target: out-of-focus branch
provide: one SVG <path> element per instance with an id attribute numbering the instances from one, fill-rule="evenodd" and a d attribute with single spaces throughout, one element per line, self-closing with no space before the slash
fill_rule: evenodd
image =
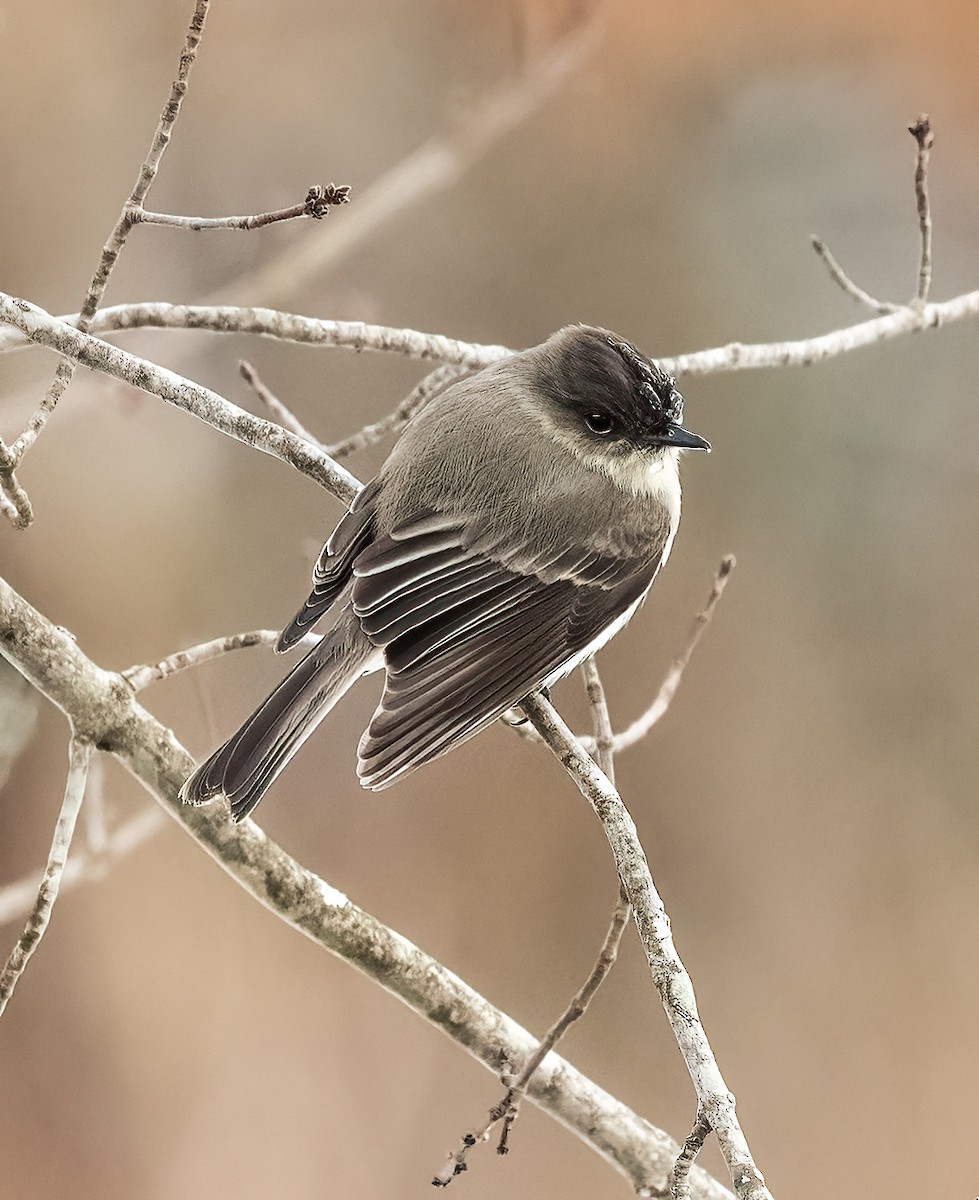
<path id="1" fill-rule="evenodd" d="M 598 815 L 611 848 L 621 883 L 631 903 L 637 928 L 651 974 L 696 1091 L 699 1108 L 715 1133 L 739 1200 L 772 1200 L 761 1173 L 755 1164 L 736 1114 L 734 1097 L 721 1074 L 699 1016 L 692 983 L 673 942 L 669 918 L 657 892 L 634 823 L 615 788 L 577 740 L 549 702 L 534 694 L 521 704 L 533 724 Z"/>
<path id="2" fill-rule="evenodd" d="M 0 974 L 0 1016 L 3 1013 L 16 986 L 47 928 L 58 893 L 78 815 L 82 802 L 94 747 L 91 741 L 74 735 L 69 745 L 69 769 L 62 806 L 56 825 L 47 863 L 34 905 L 23 931 Z"/>
<path id="3" fill-rule="evenodd" d="M 221 812 L 181 805 L 178 790 L 195 764 L 174 736 L 137 703 L 130 685 L 120 675 L 102 670 L 82 653 L 70 634 L 46 620 L 0 578 L 0 652 L 69 717 L 77 736 L 116 756 L 162 804 L 164 808 L 242 887 L 278 916 L 321 946 L 349 961 L 451 1037 L 497 1075 L 506 1063 L 527 1060 L 537 1043 L 529 1033 L 401 935 L 380 923 L 284 852 L 249 819 L 236 826 Z M 544 1060 L 529 1087 L 529 1097 L 584 1140 L 629 1178 L 635 1188 L 661 1189 L 677 1153 L 677 1144 L 552 1053 Z M 730 1200 L 730 1192 L 703 1171 L 695 1170 L 692 1183 L 698 1200 Z"/>
<path id="4" fill-rule="evenodd" d="M 588 16 L 542 53 L 531 58 L 518 78 L 507 80 L 476 104 L 470 113 L 454 118 L 452 126 L 414 151 L 363 192 L 358 191 L 357 202 L 343 222 L 303 239 L 301 246 L 289 246 L 270 261 L 222 284 L 221 294 L 261 303 L 283 303 L 336 265 L 400 213 L 418 209 L 430 196 L 455 184 L 476 161 L 539 108 L 585 60 L 594 42 L 598 21 Z M 214 302 L 218 297 L 211 294 L 205 301 Z"/>
<path id="5" fill-rule="evenodd" d="M 101 880 L 117 862 L 127 857 L 162 829 L 167 824 L 162 809 L 154 807 L 145 809 L 113 830 L 107 831 L 105 842 L 100 849 L 76 847 L 61 876 L 59 895 L 79 884 Z M 22 918 L 30 909 L 37 894 L 37 872 L 0 888 L 0 926 Z"/>

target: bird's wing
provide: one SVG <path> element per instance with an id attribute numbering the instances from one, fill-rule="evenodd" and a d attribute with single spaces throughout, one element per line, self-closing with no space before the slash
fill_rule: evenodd
<path id="1" fill-rule="evenodd" d="M 527 547 L 509 547 L 506 566 L 491 551 L 473 548 L 481 541 L 463 519 L 432 515 L 380 537 L 358 555 L 354 568 L 353 608 L 369 640 L 384 650 L 387 676 L 382 700 L 360 745 L 359 774 L 364 785 L 377 790 L 478 732 L 573 660 L 642 597 L 657 571 L 661 557 L 618 557 L 571 545 L 536 555 Z"/>
<path id="2" fill-rule="evenodd" d="M 354 559 L 369 543 L 373 529 L 373 504 L 379 483 L 375 479 L 360 491 L 324 546 L 314 567 L 310 594 L 291 622 L 283 629 L 276 646 L 277 652 L 283 652 L 300 640 L 330 608 L 351 577 Z"/>

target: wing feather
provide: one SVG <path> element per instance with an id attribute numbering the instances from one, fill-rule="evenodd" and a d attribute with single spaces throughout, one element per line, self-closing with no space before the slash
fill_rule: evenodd
<path id="1" fill-rule="evenodd" d="M 324 546 L 314 566 L 311 591 L 303 605 L 280 635 L 275 650 L 283 653 L 301 639 L 332 606 L 350 579 L 355 559 L 369 546 L 373 534 L 374 506 L 379 485 L 375 479 L 360 491 Z"/>
<path id="2" fill-rule="evenodd" d="M 387 677 L 382 700 L 361 742 L 358 772 L 365 787 L 383 788 L 408 771 L 479 732 L 587 648 L 646 591 L 659 565 L 662 546 L 651 556 L 601 554 L 590 548 L 572 545 L 509 555 L 506 565 L 459 518 L 423 518 L 375 540 L 359 557 L 354 568 L 353 606 L 363 629 L 375 644 L 384 648 Z M 540 570 L 513 569 L 514 562 Z"/>

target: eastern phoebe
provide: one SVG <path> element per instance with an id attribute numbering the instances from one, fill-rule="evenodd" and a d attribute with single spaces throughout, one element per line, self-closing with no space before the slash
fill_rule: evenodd
<path id="1" fill-rule="evenodd" d="M 318 556 L 310 596 L 278 640 L 277 651 L 289 650 L 331 607 L 338 607 L 334 625 L 232 737 L 193 773 L 181 789 L 182 800 L 195 805 L 223 793 L 236 822 L 248 815 L 296 751 L 357 678 L 376 669 L 385 670 L 384 695 L 359 746 L 358 776 L 365 788 L 380 789 L 474 735 L 529 694 L 556 682 L 598 649 L 629 621 L 670 552 L 680 517 L 679 451 L 710 448 L 708 442 L 680 426 L 683 401 L 671 377 L 621 339 L 600 328 L 571 325 L 541 344 L 451 383 L 414 418 L 373 481 L 360 492 Z"/>

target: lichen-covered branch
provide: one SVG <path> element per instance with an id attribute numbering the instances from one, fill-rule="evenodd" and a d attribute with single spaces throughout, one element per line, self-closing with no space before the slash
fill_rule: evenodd
<path id="1" fill-rule="evenodd" d="M 936 328 L 958 321 L 979 316 L 979 289 L 944 302 L 903 307 L 894 312 L 814 337 L 782 342 L 751 344 L 736 342 L 717 348 L 656 359 L 663 369 L 677 376 L 702 376 L 721 372 L 808 366 L 892 339 Z"/>
<path id="2" fill-rule="evenodd" d="M 88 659 L 67 632 L 49 622 L 0 578 L 0 652 L 71 719 L 75 735 L 114 755 L 163 805 L 166 811 L 249 893 L 294 928 L 364 972 L 453 1039 L 498 1076 L 505 1064 L 529 1058 L 537 1039 L 419 948 L 368 914 L 284 852 L 250 820 L 234 825 L 223 811 L 185 807 L 178 800 L 179 788 L 195 764 L 175 736 L 140 705 L 123 676 L 102 669 Z M 546 1058 L 529 1086 L 529 1097 L 584 1140 L 627 1176 L 635 1188 L 662 1189 L 678 1150 L 677 1143 L 608 1094 L 554 1053 Z M 695 1170 L 692 1183 L 698 1200 L 730 1200 L 730 1192 L 703 1171 Z"/>
<path id="3" fill-rule="evenodd" d="M 138 328 L 207 330 L 218 333 L 245 333 L 303 344 L 396 353 L 429 361 L 451 363 L 477 370 L 514 352 L 507 347 L 466 342 L 413 330 L 339 321 L 321 320 L 265 308 L 177 305 L 149 302 L 105 308 L 91 321 L 90 332 L 103 335 Z M 736 371 L 809 366 L 879 343 L 979 316 L 979 289 L 942 302 L 899 307 L 897 311 L 812 337 L 771 343 L 731 343 L 710 349 L 656 358 L 661 366 L 674 375 L 699 376 Z M 0 331 L 0 353 L 21 348 L 30 342 L 19 329 Z M 71 326 L 78 320 L 76 315 L 47 319 Z"/>
<path id="4" fill-rule="evenodd" d="M 139 358 L 55 319 L 29 303 L 0 293 L 0 319 L 15 325 L 33 341 L 54 350 L 85 366 L 124 381 L 198 417 L 222 433 L 287 463 L 346 502 L 351 501 L 359 489 L 359 481 L 317 447 L 292 433 L 241 409 L 216 393 L 148 360 Z"/>
<path id="5" fill-rule="evenodd" d="M 249 334 L 300 344 L 327 347 L 342 347 L 359 353 L 365 351 L 393 353 L 422 360 L 453 364 L 469 369 L 477 369 L 510 355 L 513 351 L 504 346 L 482 345 L 409 329 L 373 325 L 355 321 L 323 320 L 266 308 L 181 305 L 149 302 L 109 307 L 99 311 L 89 324 L 89 332 L 96 335 L 146 328 L 196 330 L 233 334 Z M 18 328 L 0 329 L 0 353 L 20 349 L 31 344 L 31 340 Z M 77 328 L 79 314 L 58 318 L 45 314 L 50 321 Z"/>

